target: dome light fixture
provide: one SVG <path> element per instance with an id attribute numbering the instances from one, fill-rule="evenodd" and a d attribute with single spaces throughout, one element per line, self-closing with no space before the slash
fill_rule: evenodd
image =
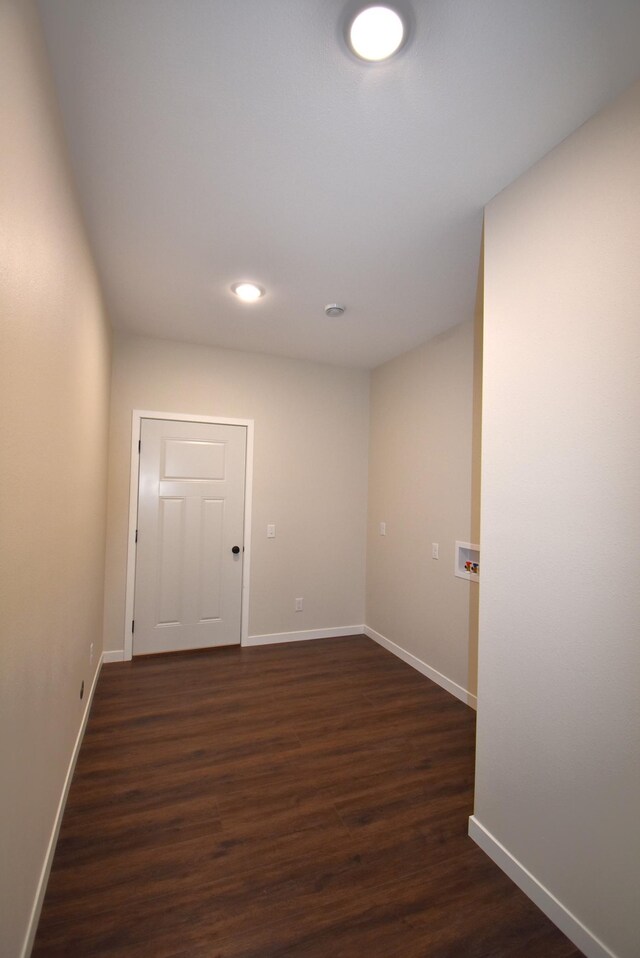
<path id="1" fill-rule="evenodd" d="M 325 314 L 329 317 L 337 317 L 342 315 L 345 311 L 345 306 L 335 303 L 325 305 Z"/>
<path id="2" fill-rule="evenodd" d="M 348 32 L 348 38 L 352 50 L 359 58 L 371 62 L 379 62 L 387 59 L 397 52 L 405 39 L 405 25 L 400 15 L 393 9 L 387 6 L 377 5 L 367 7 L 360 11 L 353 20 Z"/>
<path id="3" fill-rule="evenodd" d="M 231 290 L 244 302 L 250 303 L 259 300 L 265 293 L 265 289 L 252 282 L 242 282 L 235 283 L 231 286 Z"/>

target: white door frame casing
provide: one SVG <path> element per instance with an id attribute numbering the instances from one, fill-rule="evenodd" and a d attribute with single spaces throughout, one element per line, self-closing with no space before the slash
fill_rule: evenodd
<path id="1" fill-rule="evenodd" d="M 131 661 L 133 653 L 133 638 L 132 625 L 134 614 L 136 551 L 136 533 L 138 517 L 139 448 L 142 419 L 154 419 L 187 422 L 243 426 L 247 430 L 244 522 L 241 627 L 241 645 L 245 645 L 248 638 L 249 612 L 250 562 L 254 429 L 254 420 L 171 413 L 142 410 L 132 410 L 131 446 L 131 466 L 130 479 L 127 562 L 125 602 L 124 644 L 124 661 Z"/>

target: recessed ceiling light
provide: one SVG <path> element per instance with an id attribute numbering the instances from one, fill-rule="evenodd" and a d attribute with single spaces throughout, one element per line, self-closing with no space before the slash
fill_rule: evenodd
<path id="1" fill-rule="evenodd" d="M 386 6 L 371 6 L 362 10 L 354 19 L 349 30 L 349 39 L 352 49 L 357 56 L 368 61 L 379 61 L 387 59 L 397 51 L 403 42 L 405 31 L 405 27 L 402 19 L 396 11 Z"/>
<path id="2" fill-rule="evenodd" d="M 231 288 L 234 293 L 244 302 L 255 302 L 264 295 L 265 291 L 264 289 L 256 284 L 249 282 L 240 282 L 232 285 Z"/>

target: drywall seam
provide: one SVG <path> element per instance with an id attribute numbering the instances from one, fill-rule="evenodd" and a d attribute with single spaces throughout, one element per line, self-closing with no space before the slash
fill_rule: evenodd
<path id="1" fill-rule="evenodd" d="M 458 684 L 394 642 L 369 627 L 365 626 L 363 630 L 366 635 L 402 660 L 468 705 L 475 709 L 477 708 L 477 697 L 472 693 Z"/>

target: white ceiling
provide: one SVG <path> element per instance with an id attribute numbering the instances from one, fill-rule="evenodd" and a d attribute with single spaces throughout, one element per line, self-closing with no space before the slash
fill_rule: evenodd
<path id="1" fill-rule="evenodd" d="M 398 0 L 414 24 L 409 42 L 394 60 L 378 65 L 356 61 L 341 39 L 346 13 L 365 5 L 342 0 L 39 0 L 84 214 L 114 326 L 143 334 L 370 368 L 473 315 L 483 204 L 640 75 L 640 0 Z M 267 297 L 251 307 L 235 300 L 228 287 L 239 279 L 252 279 L 267 287 Z M 326 319 L 323 306 L 336 300 L 348 307 L 342 319 Z"/>

